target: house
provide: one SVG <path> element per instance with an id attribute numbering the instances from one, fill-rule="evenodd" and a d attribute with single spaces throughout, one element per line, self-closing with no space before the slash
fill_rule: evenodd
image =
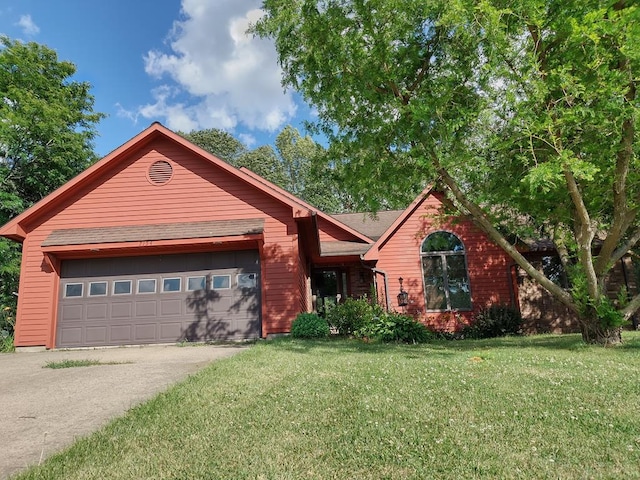
<path id="1" fill-rule="evenodd" d="M 0 235 L 23 244 L 15 343 L 17 347 L 40 346 L 51 348 L 262 338 L 287 332 L 298 313 L 316 310 L 348 296 L 374 295 L 391 310 L 404 311 L 439 329 L 452 329 L 489 303 L 518 304 L 518 274 L 512 260 L 468 219 L 442 220 L 437 216 L 443 200 L 439 193 L 428 188 L 404 211 L 379 212 L 377 219 L 361 214 L 327 215 L 248 170 L 235 168 L 198 147 L 156 122 L 148 128 L 1 228 Z M 398 303 L 400 291 L 406 292 L 406 302 Z"/>

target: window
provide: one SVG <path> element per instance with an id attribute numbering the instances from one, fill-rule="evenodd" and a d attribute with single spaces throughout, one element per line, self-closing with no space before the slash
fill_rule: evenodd
<path id="1" fill-rule="evenodd" d="M 106 281 L 103 281 L 99 282 L 90 282 L 89 287 L 89 296 L 105 296 L 107 293 L 107 283 Z"/>
<path id="2" fill-rule="evenodd" d="M 192 277 L 188 277 L 187 282 L 187 291 L 191 291 L 204 290 L 206 287 L 206 276 L 196 276 Z"/>
<path id="3" fill-rule="evenodd" d="M 65 298 L 74 297 L 82 297 L 83 293 L 83 284 L 81 283 L 69 283 L 65 285 Z"/>
<path id="4" fill-rule="evenodd" d="M 128 280 L 113 281 L 113 295 L 122 295 L 131 294 L 132 288 L 132 281 Z"/>
<path id="5" fill-rule="evenodd" d="M 471 302 L 470 287 L 466 263 L 466 258 L 464 246 L 459 238 L 452 233 L 441 231 L 429 235 L 422 243 L 421 252 L 426 310 L 471 310 Z"/>
<path id="6" fill-rule="evenodd" d="M 162 291 L 165 292 L 177 292 L 181 291 L 181 278 L 177 277 L 178 278 L 164 278 L 163 280 L 163 284 Z"/>
<path id="7" fill-rule="evenodd" d="M 156 289 L 156 280 L 154 279 L 140 279 L 142 280 L 138 280 L 138 293 L 142 294 L 149 293 L 155 293 Z"/>
<path id="8" fill-rule="evenodd" d="M 212 278 L 212 289 L 216 290 L 223 289 L 229 289 L 230 287 L 230 275 L 213 275 Z"/>
<path id="9" fill-rule="evenodd" d="M 257 284 L 257 273 L 246 273 L 244 274 L 237 274 L 237 282 L 238 288 L 255 288 Z"/>

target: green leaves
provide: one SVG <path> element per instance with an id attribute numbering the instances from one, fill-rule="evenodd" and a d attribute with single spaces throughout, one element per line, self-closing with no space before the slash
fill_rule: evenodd
<path id="1" fill-rule="evenodd" d="M 3 224 L 82 171 L 96 160 L 93 148 L 92 141 L 96 134 L 96 124 L 104 116 L 93 111 L 94 100 L 87 83 L 70 80 L 77 70 L 71 62 L 59 61 L 55 52 L 45 46 L 34 43 L 23 43 L 0 36 L 0 224 Z M 8 308 L 14 312 L 20 265 L 20 246 L 0 238 L 0 309 Z"/>
<path id="2" fill-rule="evenodd" d="M 572 232 L 568 245 L 586 252 L 592 250 L 591 236 L 579 233 L 595 226 L 608 237 L 603 244 L 602 265 L 612 264 L 621 255 L 615 246 L 638 237 L 637 200 L 640 196 L 640 169 L 637 125 L 640 113 L 637 85 L 640 71 L 640 8 L 635 2 L 592 0 L 435 0 L 324 0 L 265 0 L 266 15 L 255 27 L 254 32 L 274 39 L 284 73 L 283 83 L 298 90 L 319 112 L 316 128 L 330 139 L 329 155 L 354 195 L 373 209 L 382 205 L 381 195 L 399 201 L 398 191 L 413 193 L 440 174 L 459 204 L 475 205 L 476 216 L 490 215 L 495 219 L 520 219 L 521 225 L 510 221 L 511 234 L 537 232 L 553 237 L 555 231 Z M 593 286 L 604 283 L 605 267 L 589 280 Z M 478 209 L 477 205 L 491 206 L 490 214 Z"/>

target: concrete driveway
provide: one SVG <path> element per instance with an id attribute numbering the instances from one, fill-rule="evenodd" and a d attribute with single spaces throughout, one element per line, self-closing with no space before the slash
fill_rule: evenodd
<path id="1" fill-rule="evenodd" d="M 217 359 L 233 355 L 248 347 L 243 345 L 217 346 L 175 346 L 171 345 L 80 350 L 29 352 L 10 354 L 0 354 L 0 480 L 26 467 L 37 464 L 50 455 L 69 445 L 77 438 L 93 432 L 115 417 L 122 415 L 130 408 L 150 398 Z M 42 368 L 49 362 L 57 362 L 69 359 L 80 360 L 88 359 L 103 362 L 130 362 L 117 364 L 58 369 Z"/>

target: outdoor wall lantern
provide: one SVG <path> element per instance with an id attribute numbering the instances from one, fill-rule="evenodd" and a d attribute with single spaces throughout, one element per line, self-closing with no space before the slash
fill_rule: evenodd
<path id="1" fill-rule="evenodd" d="M 398 306 L 403 307 L 407 306 L 408 304 L 408 292 L 404 291 L 403 286 L 403 279 L 401 276 L 399 279 L 400 288 L 400 292 L 397 296 L 397 300 Z"/>

